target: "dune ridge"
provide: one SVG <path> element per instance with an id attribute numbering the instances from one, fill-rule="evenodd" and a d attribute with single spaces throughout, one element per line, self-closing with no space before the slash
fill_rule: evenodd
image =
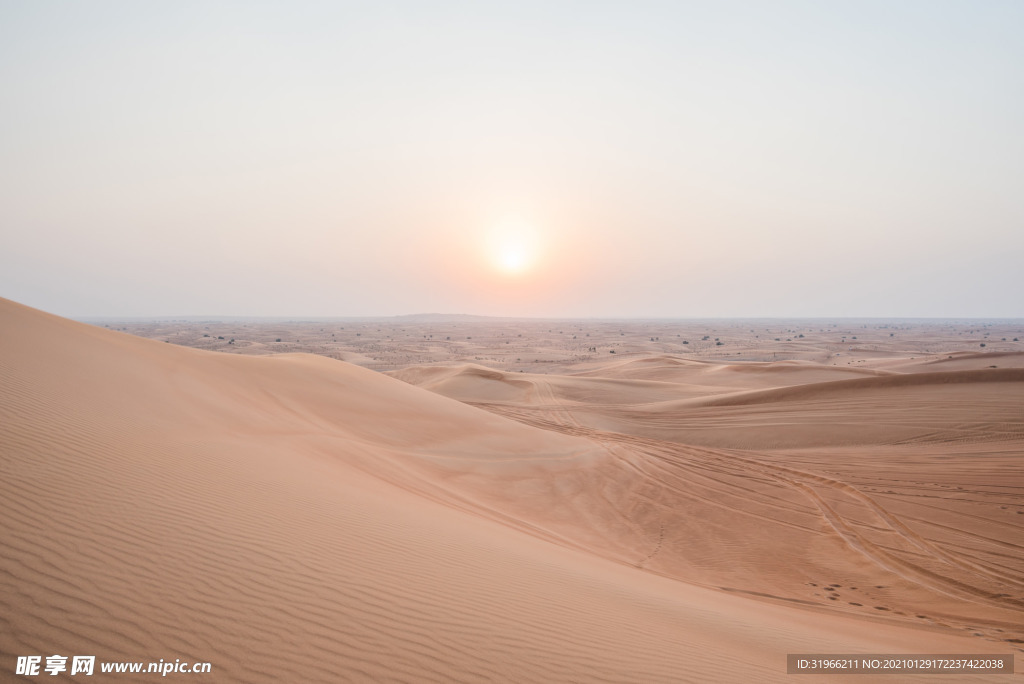
<path id="1" fill-rule="evenodd" d="M 699 403 L 705 406 L 734 406 L 774 402 L 797 401 L 825 397 L 862 390 L 866 390 L 973 383 L 997 383 L 1001 382 L 1024 383 L 1024 369 L 1007 368 L 1003 369 L 964 370 L 940 372 L 923 372 L 903 374 L 885 374 L 877 377 L 859 378 L 744 392 L 722 397 L 712 397 Z"/>

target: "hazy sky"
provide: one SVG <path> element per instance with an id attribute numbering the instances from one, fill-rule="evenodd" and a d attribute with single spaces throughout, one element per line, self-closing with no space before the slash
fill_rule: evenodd
<path id="1" fill-rule="evenodd" d="M 1024 316 L 1024 2 L 865 2 L 435 2 L 0 2 L 0 295 L 70 317 L 189 314 L 349 316 L 439 312 L 527 316 Z"/>

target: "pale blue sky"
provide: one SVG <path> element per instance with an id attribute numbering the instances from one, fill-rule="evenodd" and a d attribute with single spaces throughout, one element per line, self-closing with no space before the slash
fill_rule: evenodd
<path id="1" fill-rule="evenodd" d="M 67 316 L 191 315 L 385 315 L 432 311 L 525 316 L 1024 316 L 1024 2 L 516 2 L 512 3 L 124 2 L 0 2 L 0 295 Z M 513 277 L 495 270 L 487 253 L 488 232 L 509 217 L 532 227 L 538 250 L 531 268 Z"/>

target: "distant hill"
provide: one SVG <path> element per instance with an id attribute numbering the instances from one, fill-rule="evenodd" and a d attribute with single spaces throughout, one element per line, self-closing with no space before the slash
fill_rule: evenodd
<path id="1" fill-rule="evenodd" d="M 393 316 L 391 319 L 404 322 L 427 323 L 448 323 L 484 321 L 491 321 L 496 320 L 500 317 L 482 316 L 483 315 L 462 314 L 424 313 Z"/>

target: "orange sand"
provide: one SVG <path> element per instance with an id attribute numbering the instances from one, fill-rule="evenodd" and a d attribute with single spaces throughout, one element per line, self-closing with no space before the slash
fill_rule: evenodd
<path id="1" fill-rule="evenodd" d="M 806 361 L 754 364 L 690 361 L 663 355 L 593 364 L 557 375 L 500 372 L 480 365 L 409 367 L 390 376 L 306 353 L 248 357 L 186 348 L 73 322 L 0 299 L 0 570 L 1 680 L 13 679 L 15 655 L 92 654 L 100 660 L 209 660 L 216 682 L 383 681 L 649 682 L 786 681 L 786 653 L 1005 653 L 1019 650 L 1024 634 L 1024 371 L 952 359 L 949 364 L 904 361 L 853 370 Z M 1006 681 L 1004 676 L 974 676 L 955 681 Z M 873 675 L 872 682 L 906 679 Z"/>

